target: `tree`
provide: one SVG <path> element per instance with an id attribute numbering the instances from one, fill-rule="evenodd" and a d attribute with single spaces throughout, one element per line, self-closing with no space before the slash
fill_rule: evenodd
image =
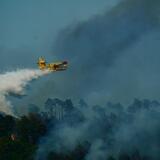
<path id="1" fill-rule="evenodd" d="M 128 154 L 124 153 L 120 153 L 120 156 L 119 154 L 118 160 L 131 160 Z"/>
<path id="2" fill-rule="evenodd" d="M 44 123 L 39 115 L 35 114 L 31 113 L 33 114 L 29 114 L 28 118 L 27 116 L 23 116 L 20 120 L 17 121 L 17 131 L 18 135 L 22 140 L 27 141 L 31 143 L 37 143 L 37 142 L 41 136 L 43 136 L 46 132 L 46 127 L 45 123 Z"/>
<path id="3" fill-rule="evenodd" d="M 13 141 L 12 141 L 8 138 L 4 138 L 0 139 L 0 160 L 23 160 L 21 159 L 26 160 L 33 160 L 33 156 L 36 149 L 36 146 L 32 144 L 22 141 L 17 140 Z"/>
<path id="4" fill-rule="evenodd" d="M 131 159 L 132 160 L 142 160 L 141 156 L 138 150 L 134 150 L 136 151 L 132 154 Z"/>
<path id="5" fill-rule="evenodd" d="M 4 116 L 0 116 L 0 137 L 9 136 L 13 131 L 15 127 L 15 119 L 11 116 L 8 115 Z"/>
<path id="6" fill-rule="evenodd" d="M 47 160 L 51 160 L 55 159 L 56 160 L 84 160 L 86 156 L 86 155 L 88 152 L 90 145 L 88 142 L 85 142 L 82 146 L 82 144 L 77 145 L 77 147 L 72 151 L 64 153 L 57 153 L 53 151 L 54 152 L 50 152 L 47 158 Z"/>
<path id="7" fill-rule="evenodd" d="M 110 156 L 106 159 L 109 160 L 114 160 L 116 159 L 112 156 Z"/>

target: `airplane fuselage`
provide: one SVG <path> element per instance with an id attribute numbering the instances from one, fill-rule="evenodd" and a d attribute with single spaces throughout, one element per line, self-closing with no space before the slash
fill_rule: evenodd
<path id="1" fill-rule="evenodd" d="M 68 66 L 68 62 L 66 61 L 59 62 L 53 63 L 46 63 L 45 59 L 43 58 L 39 58 L 38 63 L 37 63 L 40 70 L 44 70 L 57 71 L 61 71 L 66 70 Z"/>

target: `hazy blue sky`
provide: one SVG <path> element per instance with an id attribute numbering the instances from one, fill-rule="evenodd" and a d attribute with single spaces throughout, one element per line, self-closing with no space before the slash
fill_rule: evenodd
<path id="1" fill-rule="evenodd" d="M 42 104 L 48 97 L 71 98 L 75 99 L 84 98 L 93 103 L 99 103 L 109 100 L 119 102 L 129 102 L 135 98 L 139 98 L 160 99 L 160 78 L 159 70 L 160 66 L 159 59 L 160 41 L 159 26 L 160 4 L 159 0 L 123 0 L 123 2 L 118 4 L 119 0 L 67 0 L 14 0 L 0 0 L 0 70 L 11 70 L 24 67 L 36 68 L 36 61 L 38 56 L 42 55 L 46 57 L 48 61 L 57 59 L 57 57 L 69 60 L 70 66 L 67 72 L 52 74 L 52 75 L 37 82 L 32 85 L 32 92 L 27 93 L 31 96 L 25 98 L 27 104 L 31 101 Z M 59 32 L 58 39 L 56 37 Z"/>
<path id="2" fill-rule="evenodd" d="M 0 0 L 0 57 L 1 55 L 0 62 L 4 64 L 0 66 L 5 68 L 6 66 L 3 62 L 7 60 L 9 55 L 12 60 L 9 64 L 7 64 L 7 68 L 23 66 L 29 67 L 29 65 L 34 66 L 30 64 L 34 62 L 34 60 L 40 55 L 50 55 L 52 51 L 52 48 L 56 34 L 63 28 L 68 25 L 73 23 L 74 24 L 82 20 L 86 20 L 93 15 L 97 14 L 102 13 L 116 4 L 117 0 L 82 0 L 81 1 L 77 0 L 26 0 Z M 20 59 L 23 65 L 16 61 Z M 30 63 L 28 65 L 24 63 Z M 31 63 L 28 62 L 31 61 Z"/>

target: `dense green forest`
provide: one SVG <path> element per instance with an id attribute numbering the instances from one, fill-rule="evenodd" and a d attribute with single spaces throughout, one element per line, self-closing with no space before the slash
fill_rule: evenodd
<path id="1" fill-rule="evenodd" d="M 45 103 L 43 111 L 40 111 L 36 105 L 29 105 L 29 113 L 18 118 L 13 117 L 2 113 L 0 115 L 0 160 L 35 160 L 33 159 L 41 160 L 45 159 L 50 160 L 87 160 L 92 159 L 92 155 L 94 160 L 149 160 L 153 159 L 158 160 L 159 155 L 156 155 L 159 151 L 158 145 L 160 144 L 158 140 L 160 139 L 159 134 L 160 129 L 159 125 L 155 125 L 158 121 L 160 116 L 158 111 L 160 106 L 159 102 L 146 100 L 141 101 L 137 99 L 126 109 L 120 104 L 107 103 L 107 107 L 95 106 L 89 107 L 85 101 L 81 100 L 77 106 L 73 105 L 71 100 L 48 99 Z M 77 142 L 75 146 L 67 150 L 63 143 L 63 142 L 56 140 L 49 146 L 43 144 L 44 138 L 47 137 L 49 142 L 55 136 L 53 133 L 57 133 L 57 126 L 64 126 L 60 129 L 61 133 L 63 128 L 73 128 L 76 133 L 82 125 L 86 123 L 90 123 L 87 127 L 91 129 L 83 131 L 83 134 L 90 135 Z M 113 135 L 115 131 L 121 129 L 123 125 L 127 129 L 126 133 L 131 137 L 131 140 L 126 139 L 122 140 L 116 141 Z M 137 114 L 147 115 L 147 120 L 152 120 L 152 122 L 148 122 L 139 126 L 142 129 L 137 129 L 138 122 L 143 124 L 142 120 L 137 122 Z M 94 114 L 92 122 L 85 116 L 83 111 L 87 111 L 91 109 Z M 101 147 L 93 148 L 96 146 L 93 142 L 97 137 L 103 141 Z M 153 147 L 157 147 L 156 150 L 143 152 L 144 145 Z M 61 144 L 61 150 L 56 150 L 55 147 L 57 143 Z M 144 129 L 153 122 L 154 128 Z M 136 135 L 132 136 L 136 127 Z M 72 132 L 71 134 L 69 138 L 73 138 Z M 52 131 L 52 136 L 48 133 Z M 42 152 L 38 152 L 41 147 Z M 66 135 L 68 133 L 64 133 L 64 138 Z M 95 126 L 95 130 L 91 131 Z M 139 144 L 144 141 L 144 144 Z M 128 126 L 130 126 L 130 132 Z M 136 141 L 140 142 L 135 143 Z M 46 148 L 49 147 L 49 150 Z M 132 122 L 136 121 L 136 123 Z"/>
<path id="2" fill-rule="evenodd" d="M 0 118 L 0 159 L 5 160 L 11 160 L 9 159 L 16 160 L 20 160 L 25 159 L 23 160 L 33 159 L 34 154 L 36 149 L 37 149 L 37 143 L 40 137 L 44 135 L 46 132 L 46 125 L 44 121 L 38 116 L 40 115 L 32 114 L 27 115 L 29 116 L 24 116 L 20 118 L 15 118 L 11 116 L 5 115 L 1 115 Z"/>

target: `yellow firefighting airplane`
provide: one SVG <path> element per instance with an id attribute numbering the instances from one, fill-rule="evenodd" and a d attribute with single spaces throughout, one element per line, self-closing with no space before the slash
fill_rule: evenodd
<path id="1" fill-rule="evenodd" d="M 46 63 L 46 60 L 42 57 L 40 57 L 37 64 L 38 64 L 39 69 L 42 70 L 57 71 L 61 71 L 66 70 L 68 66 L 68 62 L 66 61 L 51 63 Z"/>

